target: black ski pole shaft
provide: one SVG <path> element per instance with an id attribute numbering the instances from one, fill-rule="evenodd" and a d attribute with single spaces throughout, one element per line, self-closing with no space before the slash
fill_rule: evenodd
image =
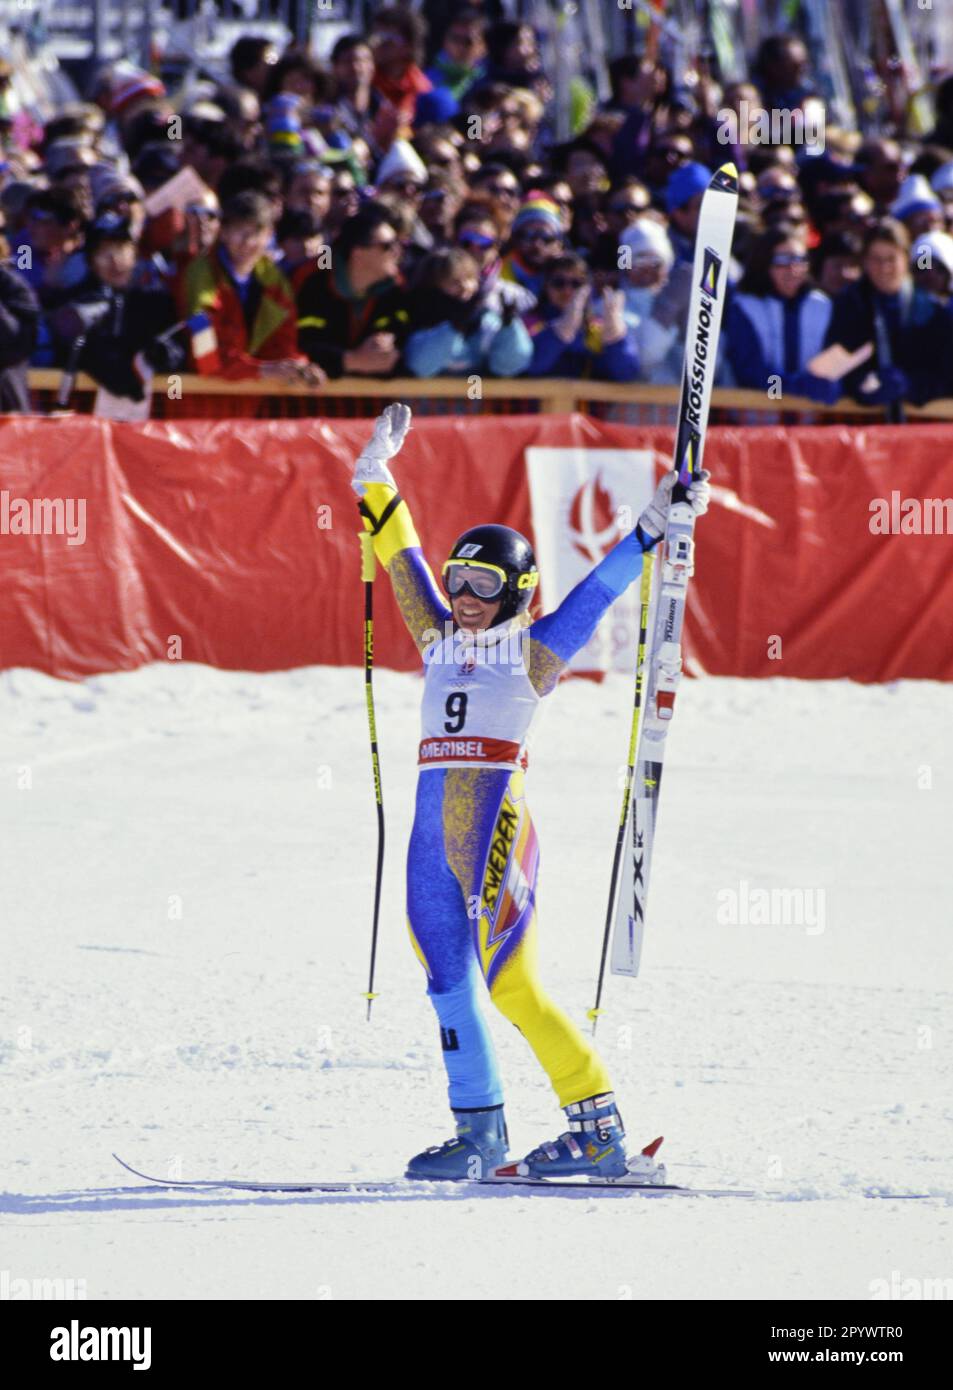
<path id="1" fill-rule="evenodd" d="M 373 689 L 373 584 L 376 568 L 372 534 L 365 531 L 360 533 L 362 567 L 361 572 L 365 591 L 364 648 L 365 695 L 370 737 L 370 743 L 378 826 L 378 840 L 371 949 L 368 988 L 365 996 L 367 1000 L 367 1021 L 371 1016 L 372 1001 L 377 997 L 374 991 L 374 983 L 382 886 L 385 834 L 382 788 Z"/>
<path id="2" fill-rule="evenodd" d="M 592 1021 L 592 1031 L 595 1036 L 604 983 L 606 963 L 618 891 L 619 877 L 626 838 L 637 754 L 637 744 L 645 676 L 646 644 L 654 559 L 652 552 L 647 550 L 643 556 L 640 603 L 640 623 L 633 708 L 624 792 L 612 867 L 609 894 L 602 945 L 595 1003 L 587 1015 Z"/>
<path id="3" fill-rule="evenodd" d="M 62 373 L 55 403 L 57 409 L 66 410 L 69 405 L 69 401 L 73 391 L 77 373 L 79 357 L 86 343 L 86 334 L 82 333 L 76 338 L 71 347 L 67 363 Z"/>
<path id="4" fill-rule="evenodd" d="M 876 309 L 874 317 L 877 356 L 879 367 L 888 367 L 892 365 L 892 356 L 886 323 L 883 314 Z M 885 412 L 887 423 L 896 424 L 905 423 L 905 411 L 900 400 L 886 403 Z"/>

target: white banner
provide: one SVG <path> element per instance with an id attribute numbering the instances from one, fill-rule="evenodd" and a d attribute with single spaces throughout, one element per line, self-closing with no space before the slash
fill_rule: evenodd
<path id="1" fill-rule="evenodd" d="M 634 527 L 640 514 L 651 498 L 656 485 L 655 451 L 642 450 L 530 447 L 526 452 L 537 559 L 540 567 L 542 596 L 546 612 L 552 611 L 578 582 Z M 575 656 L 570 669 L 588 672 L 634 669 L 639 621 L 639 585 L 634 583 L 612 606 L 589 643 Z"/>

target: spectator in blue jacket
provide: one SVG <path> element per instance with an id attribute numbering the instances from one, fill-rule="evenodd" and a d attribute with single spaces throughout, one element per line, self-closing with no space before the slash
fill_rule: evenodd
<path id="1" fill-rule="evenodd" d="M 839 398 L 841 384 L 812 375 L 806 364 L 822 350 L 831 316 L 831 299 L 811 284 L 807 245 L 799 229 L 782 222 L 768 229 L 754 242 L 745 273 L 728 306 L 725 326 L 727 355 L 738 387 L 767 391 L 779 378 L 783 394 L 804 396 L 831 405 Z"/>
<path id="2" fill-rule="evenodd" d="M 533 377 L 587 378 L 624 382 L 636 380 L 640 371 L 634 331 L 626 322 L 624 291 L 608 287 L 603 290 L 599 314 L 593 310 L 590 270 L 581 256 L 573 253 L 559 256 L 548 265 L 541 297 L 537 306 L 523 317 L 533 341 L 533 355 L 529 373 Z"/>
<path id="3" fill-rule="evenodd" d="M 696 235 L 702 200 L 713 173 L 704 166 L 695 161 L 678 168 L 670 177 L 666 191 L 666 207 L 669 219 L 669 232 L 676 261 L 693 262 Z"/>
<path id="4" fill-rule="evenodd" d="M 533 356 L 533 346 L 526 328 L 517 314 L 515 299 L 502 298 L 498 307 L 491 307 L 480 285 L 479 266 L 465 250 L 456 246 L 432 251 L 419 263 L 410 289 L 411 331 L 404 347 L 404 361 L 409 372 L 418 377 L 480 373 L 504 378 L 524 374 Z"/>

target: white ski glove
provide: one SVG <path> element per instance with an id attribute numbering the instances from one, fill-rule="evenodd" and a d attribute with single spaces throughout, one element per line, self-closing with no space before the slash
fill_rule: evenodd
<path id="1" fill-rule="evenodd" d="M 394 403 L 386 408 L 376 421 L 372 438 L 365 447 L 358 458 L 351 486 L 362 497 L 368 484 L 384 483 L 396 488 L 396 483 L 387 465 L 388 461 L 398 454 L 403 444 L 411 422 L 411 411 L 409 405 Z"/>
<path id="2" fill-rule="evenodd" d="M 673 470 L 663 476 L 649 505 L 640 516 L 639 524 L 645 534 L 657 540 L 664 533 L 667 516 L 671 501 L 671 493 L 677 479 L 677 473 Z M 708 509 L 710 498 L 709 471 L 702 469 L 693 479 L 686 490 L 686 499 L 696 517 L 704 514 Z"/>

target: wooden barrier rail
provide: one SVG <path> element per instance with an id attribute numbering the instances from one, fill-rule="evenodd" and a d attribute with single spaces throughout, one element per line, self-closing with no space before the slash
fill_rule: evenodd
<path id="1" fill-rule="evenodd" d="M 620 407 L 675 408 L 680 391 L 676 385 L 626 384 L 582 380 L 542 378 L 480 379 L 479 394 L 473 393 L 466 377 L 404 378 L 342 377 L 319 389 L 271 380 L 232 381 L 185 373 L 174 378 L 155 377 L 154 402 L 162 407 L 165 401 L 174 402 L 177 416 L 189 413 L 183 403 L 195 398 L 265 398 L 298 403 L 298 412 L 318 416 L 329 412 L 320 410 L 323 402 L 367 403 L 369 413 L 376 413 L 382 400 L 413 400 L 439 403 L 445 413 L 451 413 L 454 402 L 462 409 L 479 410 L 484 403 L 490 403 L 490 410 L 520 410 L 545 413 L 593 413 L 590 407 Z M 848 400 L 828 407 L 796 395 L 773 401 L 757 390 L 715 389 L 712 398 L 713 412 L 749 412 L 761 415 L 810 415 L 815 423 L 839 422 L 846 418 L 878 422 L 886 417 L 883 408 L 862 407 Z M 63 375 L 57 369 L 39 368 L 29 371 L 29 386 L 35 394 L 53 401 Z M 953 399 L 940 399 L 922 407 L 904 406 L 907 417 L 919 420 L 953 420 Z M 91 397 L 98 387 L 92 378 L 80 373 L 74 382 L 73 397 Z M 314 405 L 314 410 L 300 411 L 300 405 Z"/>

